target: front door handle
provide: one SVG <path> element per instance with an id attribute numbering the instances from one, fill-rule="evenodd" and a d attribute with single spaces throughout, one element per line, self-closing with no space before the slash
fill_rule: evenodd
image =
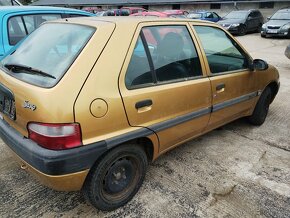
<path id="1" fill-rule="evenodd" d="M 138 109 L 145 107 L 148 107 L 152 105 L 153 103 L 154 102 L 150 99 L 148 99 L 140 101 L 135 104 L 135 108 Z"/>
<path id="2" fill-rule="evenodd" d="M 220 93 L 225 91 L 225 84 L 223 83 L 219 84 L 216 86 L 216 89 L 217 93 Z"/>

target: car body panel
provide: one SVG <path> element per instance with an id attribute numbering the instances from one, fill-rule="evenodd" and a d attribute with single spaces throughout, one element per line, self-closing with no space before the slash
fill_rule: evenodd
<path id="1" fill-rule="evenodd" d="M 198 78 L 193 80 L 165 85 L 156 86 L 145 88 L 146 92 L 142 89 L 128 90 L 123 82 L 127 68 L 124 68 L 121 74 L 119 83 L 121 92 L 129 122 L 131 126 L 141 126 L 150 128 L 157 133 L 160 144 L 160 152 L 168 149 L 186 138 L 195 136 L 200 133 L 207 123 L 209 119 L 209 112 L 197 118 L 178 125 L 167 128 L 160 127 L 156 127 L 156 125 L 166 125 L 170 126 L 169 122 L 174 122 L 173 118 L 180 117 L 180 119 L 188 114 L 196 112 L 200 110 L 206 110 L 210 107 L 211 97 L 209 80 L 206 78 Z M 136 103 L 145 99 L 151 99 L 153 103 L 152 108 L 149 108 L 144 111 L 135 108 Z M 161 22 L 159 23 L 153 22 L 155 23 L 148 23 L 140 24 L 136 32 L 136 33 L 140 32 L 142 27 L 151 26 L 160 26 L 165 25 Z M 129 58 L 132 53 L 139 34 L 136 34 L 132 42 L 133 45 L 129 51 Z M 177 25 L 186 26 L 190 29 L 185 22 L 167 22 L 167 25 Z M 201 101 L 192 100 L 198 98 L 198 96 L 203 96 Z M 125 66 L 129 64 L 130 58 L 125 61 Z M 192 126 L 196 127 L 196 131 L 192 131 Z M 177 96 L 186 96 L 185 98 L 181 99 Z M 164 105 L 168 105 L 164 111 Z M 192 38 L 196 43 L 196 39 Z M 200 50 L 198 52 L 201 57 Z"/>

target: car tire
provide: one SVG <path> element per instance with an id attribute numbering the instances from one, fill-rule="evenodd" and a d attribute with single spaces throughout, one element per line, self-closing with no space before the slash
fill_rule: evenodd
<path id="1" fill-rule="evenodd" d="M 238 30 L 238 35 L 242 36 L 246 34 L 246 26 L 242 25 L 241 25 Z"/>
<path id="2" fill-rule="evenodd" d="M 256 30 L 256 33 L 260 33 L 262 28 L 262 24 L 259 24 Z"/>
<path id="3" fill-rule="evenodd" d="M 249 117 L 248 118 L 249 122 L 254 125 L 259 126 L 263 124 L 267 116 L 269 108 L 269 106 L 272 100 L 272 92 L 270 88 L 268 87 L 266 87 L 259 99 L 255 107 L 253 114 Z"/>
<path id="4" fill-rule="evenodd" d="M 148 163 L 147 156 L 144 150 L 141 146 L 134 144 L 128 144 L 126 145 L 121 145 L 107 153 L 101 160 L 97 161 L 89 173 L 82 190 L 85 198 L 94 206 L 98 209 L 105 211 L 110 211 L 122 206 L 129 202 L 137 192 L 141 186 L 145 177 L 147 167 Z"/>
<path id="5" fill-rule="evenodd" d="M 263 38 L 266 38 L 266 35 L 265 34 L 261 34 L 262 39 Z"/>

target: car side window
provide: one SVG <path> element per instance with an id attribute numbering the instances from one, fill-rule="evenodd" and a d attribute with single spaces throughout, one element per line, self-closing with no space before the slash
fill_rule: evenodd
<path id="1" fill-rule="evenodd" d="M 153 62 L 154 70 L 156 76 L 157 82 L 167 82 L 172 80 L 181 79 L 183 80 L 188 78 L 202 75 L 201 68 L 198 56 L 194 45 L 190 35 L 186 27 L 184 26 L 155 26 L 143 28 L 143 30 L 145 37 L 144 37 L 149 47 L 150 54 L 152 58 Z M 150 42 L 157 42 L 154 44 L 150 44 Z"/>
<path id="2" fill-rule="evenodd" d="M 24 24 L 21 17 L 20 16 L 17 16 L 10 18 L 8 22 L 8 27 L 9 43 L 10 45 L 14 45 L 18 42 L 23 38 L 26 36 L 26 32 Z"/>
<path id="3" fill-rule="evenodd" d="M 15 45 L 27 35 L 29 34 L 41 25 L 43 22 L 62 18 L 60 14 L 36 14 L 34 15 L 14 16 L 8 20 L 8 26 L 9 44 L 11 45 Z"/>
<path id="4" fill-rule="evenodd" d="M 89 15 L 79 14 L 68 14 L 68 17 L 72 18 L 77 17 L 86 17 Z"/>
<path id="5" fill-rule="evenodd" d="M 249 68 L 249 58 L 235 41 L 228 36 L 224 31 L 218 28 L 206 26 L 194 26 L 194 30 L 195 29 L 200 39 L 206 55 L 210 69 L 212 74 L 222 73 L 234 71 L 238 71 L 243 70 Z"/>
<path id="6" fill-rule="evenodd" d="M 139 37 L 136 44 L 126 73 L 125 79 L 125 83 L 127 88 L 137 87 L 141 85 L 145 86 L 149 84 L 153 84 L 153 79 L 152 74 L 145 49 L 145 48 L 140 36 Z"/>
<path id="7" fill-rule="evenodd" d="M 191 37 L 186 27 L 187 26 L 155 26 L 151 27 L 147 27 L 143 28 L 139 37 L 129 64 L 125 78 L 126 87 L 130 89 L 135 88 L 134 86 L 147 85 L 155 85 L 161 83 L 184 81 L 202 75 L 202 72 L 199 58 Z"/>
<path id="8" fill-rule="evenodd" d="M 218 15 L 216 13 L 212 13 L 213 17 L 214 18 L 218 18 Z"/>
<path id="9" fill-rule="evenodd" d="M 207 14 L 206 12 L 206 18 L 214 18 L 212 13 L 208 12 Z"/>

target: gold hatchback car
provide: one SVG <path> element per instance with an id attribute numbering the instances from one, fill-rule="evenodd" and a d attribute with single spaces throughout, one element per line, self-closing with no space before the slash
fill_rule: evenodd
<path id="1" fill-rule="evenodd" d="M 0 136 L 21 163 L 21 168 L 28 170 L 47 186 L 57 190 L 69 191 L 82 190 L 87 199 L 97 208 L 104 210 L 112 210 L 125 204 L 136 194 L 144 179 L 148 163 L 167 151 L 187 141 L 241 117 L 247 117 L 253 125 L 261 125 L 265 120 L 270 105 L 279 90 L 279 73 L 274 67 L 259 59 L 253 60 L 237 40 L 226 31 L 214 23 L 182 19 L 136 18 L 108 17 L 110 18 L 76 18 L 47 22 L 34 32 L 19 46 L 1 61 L 0 80 Z"/>

